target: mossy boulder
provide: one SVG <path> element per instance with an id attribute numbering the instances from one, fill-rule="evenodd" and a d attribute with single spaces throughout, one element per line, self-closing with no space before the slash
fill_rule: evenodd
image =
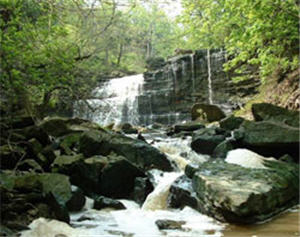
<path id="1" fill-rule="evenodd" d="M 16 230 L 13 226 L 15 224 L 27 226 L 35 219 L 41 217 L 52 219 L 57 219 L 65 222 L 69 222 L 70 218 L 68 213 L 67 204 L 73 197 L 71 185 L 67 176 L 60 174 L 42 173 L 44 174 L 24 173 L 17 175 L 9 171 L 0 173 L 0 178 L 1 182 L 0 186 L 1 196 L 1 210 L 2 224 L 7 227 Z"/>
<path id="2" fill-rule="evenodd" d="M 218 121 L 226 117 L 224 113 L 218 106 L 209 104 L 196 104 L 192 106 L 191 112 L 192 120 L 196 120 L 205 121 L 209 122 Z"/>
<path id="3" fill-rule="evenodd" d="M 244 119 L 240 117 L 236 117 L 231 115 L 232 116 L 229 116 L 223 119 L 219 122 L 221 128 L 228 130 L 231 130 L 238 129 L 245 119 Z"/>
<path id="4" fill-rule="evenodd" d="M 256 104 L 253 104 L 251 109 L 254 117 L 255 121 L 271 121 L 279 123 L 283 123 L 287 125 L 295 127 L 299 127 L 299 118 L 300 116 L 299 111 L 294 111 L 283 108 L 272 104 L 264 103 L 260 103 Z"/>
<path id="5" fill-rule="evenodd" d="M 117 198 L 128 198 L 133 191 L 135 178 L 138 177 L 144 177 L 145 175 L 142 171 L 122 157 L 112 153 L 107 156 L 96 155 L 89 158 L 86 158 L 81 154 L 71 156 L 65 155 L 57 157 L 52 165 L 52 171 L 62 173 L 70 176 L 71 183 L 81 188 L 87 195 L 92 196 L 96 194 L 100 194 L 108 197 Z"/>
<path id="6" fill-rule="evenodd" d="M 265 165 L 268 169 L 259 169 L 245 168 L 239 165 L 226 163 L 224 160 L 216 160 L 212 162 L 206 162 L 202 164 L 193 171 L 192 178 L 193 189 L 196 191 L 199 202 L 199 210 L 219 220 L 234 223 L 253 223 L 266 220 L 284 210 L 298 203 L 299 199 L 299 177 L 298 166 L 278 161 L 266 161 Z"/>
<path id="7" fill-rule="evenodd" d="M 191 148 L 198 153 L 212 155 L 216 147 L 225 140 L 225 136 L 223 135 L 194 135 L 192 139 Z"/>
<path id="8" fill-rule="evenodd" d="M 74 132 L 79 132 L 88 131 L 92 129 L 98 130 L 103 130 L 98 124 L 91 122 L 90 121 L 78 118 L 71 118 L 53 117 L 49 117 L 51 118 L 46 118 L 42 121 L 40 122 L 39 127 L 44 130 L 47 134 L 52 136 L 55 137 L 59 137 Z"/>
<path id="9" fill-rule="evenodd" d="M 137 167 L 145 171 L 150 169 L 155 168 L 162 170 L 169 171 L 173 170 L 171 163 L 164 154 L 155 148 L 144 142 L 140 140 L 136 140 L 116 133 L 111 133 L 100 131 L 87 131 L 89 132 L 84 132 L 80 138 L 79 145 L 79 150 L 87 157 L 95 155 L 107 155 L 113 152 L 117 155 L 122 156 L 131 163 Z"/>
<path id="10" fill-rule="evenodd" d="M 244 121 L 240 128 L 234 131 L 234 137 L 238 139 L 238 146 L 242 148 L 247 148 L 264 156 L 270 156 L 278 158 L 285 154 L 290 154 L 297 162 L 299 159 L 299 141 L 300 129 L 297 127 L 292 127 L 281 123 L 277 123 L 269 121 L 254 122 L 252 121 Z"/>

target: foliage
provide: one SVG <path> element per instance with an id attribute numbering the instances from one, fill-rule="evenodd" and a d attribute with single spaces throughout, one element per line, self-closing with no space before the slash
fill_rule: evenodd
<path id="1" fill-rule="evenodd" d="M 30 114 L 36 110 L 41 113 L 49 107 L 56 107 L 59 103 L 64 109 L 67 105 L 71 107 L 74 100 L 90 98 L 92 89 L 96 86 L 98 81 L 116 71 L 121 71 L 125 73 L 133 72 L 143 72 L 146 59 L 151 56 L 167 56 L 175 47 L 175 41 L 168 42 L 169 37 L 174 37 L 178 29 L 158 6 L 156 2 L 147 7 L 136 0 L 121 1 L 113 0 L 100 1 L 68 0 L 0 0 L 0 14 L 1 46 L 0 50 L 1 62 L 0 68 L 1 94 L 1 104 L 6 101 L 11 110 L 24 109 Z"/>
<path id="2" fill-rule="evenodd" d="M 283 73 L 288 71 L 297 67 L 299 62 L 298 56 L 299 48 L 298 19 L 299 5 L 295 0 L 182 0 L 184 9 L 184 13 L 181 20 L 189 32 L 192 32 L 189 38 L 190 42 L 193 42 L 195 47 L 214 48 L 225 47 L 230 61 L 225 65 L 225 69 L 235 71 L 237 75 L 243 76 L 249 69 L 258 68 L 261 78 L 264 79 L 274 71 L 279 69 Z"/>

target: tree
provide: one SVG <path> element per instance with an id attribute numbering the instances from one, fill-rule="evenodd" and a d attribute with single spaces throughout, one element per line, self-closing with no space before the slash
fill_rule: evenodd
<path id="1" fill-rule="evenodd" d="M 224 68 L 235 72 L 242 76 L 249 68 L 249 66 L 255 66 L 258 70 L 261 78 L 264 79 L 275 70 L 279 70 L 283 73 L 295 69 L 298 65 L 299 38 L 298 29 L 298 18 L 299 7 L 294 0 L 182 0 L 185 9 L 182 21 L 191 32 L 190 37 L 193 41 L 199 42 L 197 47 L 207 47 L 212 48 L 225 47 L 230 59 Z M 206 41 L 208 36 L 209 42 Z"/>

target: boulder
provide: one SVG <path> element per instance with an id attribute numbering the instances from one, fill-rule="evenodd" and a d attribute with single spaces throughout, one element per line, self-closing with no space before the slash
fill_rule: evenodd
<path id="1" fill-rule="evenodd" d="M 14 169 L 19 161 L 20 160 L 26 155 L 26 151 L 21 147 L 14 145 L 2 145 L 4 146 L 0 146 L 0 165 L 1 169 Z"/>
<path id="2" fill-rule="evenodd" d="M 91 122 L 90 121 L 78 118 L 72 118 L 52 117 L 48 117 L 39 123 L 39 128 L 43 129 L 47 134 L 52 136 L 55 137 L 59 137 L 74 132 L 79 132 L 88 131 L 92 129 L 97 130 L 105 130 L 98 125 L 98 124 Z"/>
<path id="3" fill-rule="evenodd" d="M 128 123 L 125 123 L 121 125 L 121 131 L 126 134 L 137 134 L 138 132 L 138 130 L 132 126 L 132 125 Z"/>
<path id="4" fill-rule="evenodd" d="M 200 122 L 187 122 L 189 123 L 176 124 L 173 129 L 175 133 L 184 132 L 182 131 L 187 131 L 189 132 L 197 130 L 202 128 L 206 128 L 205 127 L 204 125 L 199 123 Z"/>
<path id="5" fill-rule="evenodd" d="M 182 225 L 186 224 L 186 222 L 184 221 L 179 221 L 165 219 L 154 221 L 157 226 L 159 230 L 163 230 L 167 229 L 169 230 L 182 229 Z"/>
<path id="6" fill-rule="evenodd" d="M 72 192 L 72 196 L 68 201 L 66 204 L 67 207 L 69 211 L 79 211 L 84 207 L 86 200 L 86 199 L 82 190 L 79 188 L 73 185 L 71 187 Z"/>
<path id="7" fill-rule="evenodd" d="M 205 154 L 212 155 L 215 149 L 219 144 L 225 140 L 225 136 L 223 135 L 194 135 L 192 139 L 191 148 L 195 151 L 202 154 Z"/>
<path id="8" fill-rule="evenodd" d="M 103 209 L 104 208 L 112 208 L 118 210 L 126 209 L 126 207 L 119 201 L 109 198 L 102 196 L 100 196 L 94 199 L 94 201 L 93 208 L 99 210 Z"/>
<path id="9" fill-rule="evenodd" d="M 61 221 L 68 222 L 70 220 L 67 208 L 67 202 L 72 199 L 71 185 L 67 176 L 59 174 L 43 173 L 44 174 L 26 173 L 17 176 L 10 172 L 3 172 L 0 174 L 1 182 L 0 188 L 1 190 L 1 216 L 4 225 L 8 226 L 7 223 L 12 220 L 17 223 L 27 225 L 36 218 L 43 217 L 53 219 L 57 219 Z"/>
<path id="10" fill-rule="evenodd" d="M 102 173 L 100 179 L 100 193 L 105 196 L 115 198 L 129 198 L 130 194 L 133 192 L 135 179 L 138 177 L 143 177 L 146 175 L 142 171 L 135 166 L 129 162 L 124 157 L 120 156 L 112 155 L 112 154 L 108 156 L 108 164 L 103 168 Z"/>
<path id="11" fill-rule="evenodd" d="M 192 119 L 193 120 L 201 120 L 209 122 L 218 121 L 226 117 L 224 113 L 218 106 L 209 104 L 194 104 L 191 111 Z"/>
<path id="12" fill-rule="evenodd" d="M 294 111 L 283 108 L 272 104 L 264 103 L 259 103 L 257 104 L 253 104 L 251 110 L 252 108 L 252 113 L 254 117 L 255 121 L 271 121 L 279 123 L 283 123 L 287 125 L 299 128 L 299 111 Z"/>
<path id="13" fill-rule="evenodd" d="M 100 194 L 108 197 L 117 198 L 128 198 L 133 191 L 136 177 L 144 177 L 145 175 L 141 170 L 129 162 L 123 157 L 112 154 L 105 156 L 96 155 L 87 159 L 81 154 L 70 156 L 64 155 L 56 158 L 52 166 L 52 171 L 67 174 L 70 178 L 71 183 L 81 188 L 88 195 Z"/>
<path id="14" fill-rule="evenodd" d="M 224 140 L 224 141 L 217 145 L 213 152 L 212 157 L 217 158 L 225 158 L 227 154 L 229 151 L 234 149 L 235 147 L 233 142 L 229 140 Z"/>
<path id="15" fill-rule="evenodd" d="M 143 204 L 146 199 L 146 198 L 153 190 L 154 189 L 153 186 L 149 180 L 149 178 L 143 177 L 137 177 L 134 182 L 133 199 L 136 202 L 141 205 Z"/>
<path id="16" fill-rule="evenodd" d="M 66 155 L 58 156 L 55 160 L 52 165 L 52 172 L 56 172 L 65 174 L 69 176 L 72 184 L 78 186 L 83 190 L 85 194 L 90 195 L 95 194 L 93 193 L 100 194 L 100 179 L 102 172 L 103 168 L 107 165 L 108 161 L 107 157 L 101 156 L 94 156 L 87 159 L 81 153 L 76 155 L 70 155 L 72 156 Z"/>
<path id="17" fill-rule="evenodd" d="M 202 163 L 193 174 L 192 181 L 193 187 L 196 192 L 199 199 L 199 209 L 206 214 L 215 218 L 218 220 L 233 223 L 253 223 L 266 220 L 282 211 L 287 209 L 298 203 L 299 197 L 299 177 L 298 166 L 274 160 L 263 160 L 264 168 L 247 168 L 237 164 L 228 163 L 220 159 L 216 159 L 218 160 Z"/>
<path id="18" fill-rule="evenodd" d="M 238 147 L 247 148 L 264 156 L 270 156 L 278 158 L 283 155 L 287 154 L 291 155 L 297 162 L 299 159 L 299 128 L 289 126 L 284 124 L 271 122 L 272 121 L 263 121 L 259 122 L 245 121 L 238 130 L 234 130 L 234 137 L 238 139 Z"/>
<path id="19" fill-rule="evenodd" d="M 87 131 L 89 132 L 84 132 L 80 138 L 79 144 L 79 148 L 82 153 L 87 157 L 94 155 L 107 155 L 113 152 L 118 155 L 122 156 L 131 163 L 137 167 L 145 171 L 150 169 L 155 168 L 167 171 L 173 170 L 171 163 L 164 154 L 155 148 L 144 142 L 140 140 L 136 140 L 119 134 L 99 131 Z"/>
<path id="20" fill-rule="evenodd" d="M 185 206 L 189 206 L 195 209 L 197 209 L 198 205 L 198 201 L 195 193 L 192 187 L 192 180 L 187 177 L 186 175 L 182 175 L 174 181 L 175 182 L 171 185 L 167 201 L 168 202 L 168 206 L 172 208 L 184 208 Z"/>
<path id="21" fill-rule="evenodd" d="M 219 122 L 221 128 L 226 129 L 224 130 L 229 130 L 231 131 L 235 129 L 238 129 L 245 119 L 240 117 L 236 117 L 232 115 L 230 116 L 229 116 L 223 119 Z"/>

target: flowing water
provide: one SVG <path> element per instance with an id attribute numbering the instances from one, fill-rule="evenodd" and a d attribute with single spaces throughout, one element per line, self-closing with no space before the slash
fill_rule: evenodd
<path id="1" fill-rule="evenodd" d="M 147 141 L 162 152 L 178 166 L 177 171 L 163 173 L 157 170 L 150 171 L 154 180 L 154 188 L 153 192 L 149 194 L 142 206 L 132 201 L 126 200 L 119 200 L 126 206 L 127 210 L 116 210 L 108 209 L 98 210 L 92 209 L 92 200 L 87 198 L 87 202 L 83 211 L 71 214 L 71 226 L 55 220 L 47 220 L 40 218 L 34 221 L 30 226 L 31 230 L 22 232 L 22 237 L 60 237 L 64 236 L 71 237 L 101 237 L 105 236 L 146 237 L 167 236 L 186 237 L 190 236 L 201 237 L 219 237 L 223 236 L 228 237 L 292 237 L 299 236 L 299 208 L 287 212 L 276 217 L 272 220 L 266 223 L 254 225 L 240 226 L 232 225 L 221 223 L 188 207 L 181 209 L 171 209 L 167 207 L 167 199 L 170 186 L 176 178 L 183 174 L 185 166 L 190 162 L 195 162 L 200 163 L 209 159 L 209 156 L 200 155 L 191 150 L 190 145 L 191 141 L 191 137 L 179 138 L 168 138 L 165 134 L 158 131 L 157 133 L 143 134 Z M 95 95 L 106 98 L 102 101 L 90 101 L 92 106 L 100 107 L 101 111 L 90 116 L 94 121 L 98 121 L 102 125 L 112 122 L 116 123 L 126 121 L 136 124 L 138 115 L 136 107 L 136 97 L 141 91 L 141 86 L 144 78 L 140 75 L 119 79 L 114 79 L 106 83 L 105 87 L 96 91 Z M 159 219 L 165 219 L 182 222 L 181 228 L 177 230 L 159 230 L 155 223 Z M 261 158 L 257 157 L 256 161 L 249 159 L 247 166 L 256 166 L 260 165 Z M 239 162 L 234 156 L 240 156 L 239 150 L 236 154 L 228 157 L 228 162 L 235 163 Z M 177 69 L 174 66 L 173 72 L 176 76 Z M 102 109 L 109 109 L 104 113 Z"/>
<path id="2" fill-rule="evenodd" d="M 210 55 L 210 49 L 207 49 L 207 59 L 208 75 L 208 84 L 209 100 L 209 104 L 213 104 L 213 96 L 212 85 L 211 70 Z"/>
<path id="3" fill-rule="evenodd" d="M 100 87 L 95 89 L 93 94 L 94 94 L 95 99 L 91 99 L 85 102 L 89 104 L 89 106 L 79 101 L 75 107 L 76 108 L 74 112 L 75 116 L 86 118 L 105 126 L 113 123 L 118 124 L 127 122 L 133 124 L 139 124 L 139 116 L 137 108 L 138 106 L 137 96 L 141 93 L 144 80 L 142 73 L 137 75 L 124 77 L 110 80 Z M 90 109 L 91 106 L 93 110 Z"/>

